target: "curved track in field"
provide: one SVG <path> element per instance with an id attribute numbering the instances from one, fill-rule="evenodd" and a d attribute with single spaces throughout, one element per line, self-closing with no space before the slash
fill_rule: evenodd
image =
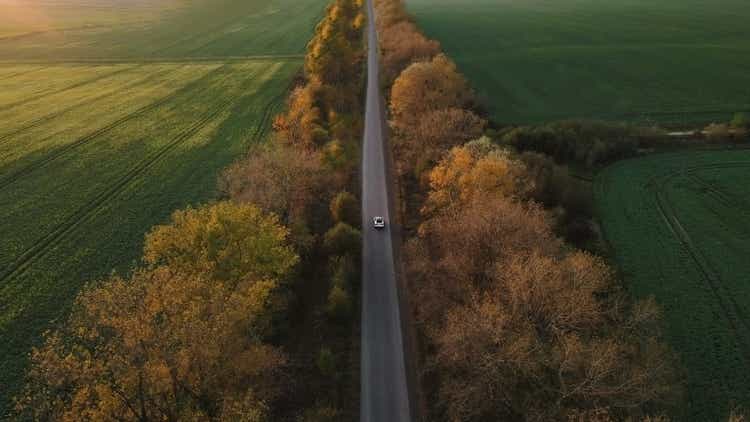
<path id="1" fill-rule="evenodd" d="M 94 216 L 113 198 L 123 191 L 136 179 L 158 163 L 174 149 L 198 133 L 211 122 L 222 113 L 228 111 L 236 99 L 233 97 L 228 97 L 206 115 L 170 140 L 167 144 L 138 163 L 92 200 L 78 209 L 54 229 L 23 252 L 4 272 L 0 273 L 0 283 L 3 283 L 23 273 L 38 259 L 64 239 L 78 227 Z M 253 77 L 244 82 L 251 82 Z"/>
<path id="2" fill-rule="evenodd" d="M 750 167 L 750 162 L 726 162 L 725 163 L 709 164 L 694 166 L 654 177 L 649 180 L 648 186 L 652 188 L 660 215 L 669 229 L 679 241 L 700 273 L 703 280 L 709 287 L 723 312 L 737 340 L 741 344 L 743 357 L 750 363 L 750 321 L 744 316 L 741 308 L 732 294 L 725 290 L 719 273 L 696 245 L 680 220 L 672 204 L 667 198 L 666 189 L 667 184 L 675 178 L 682 175 L 693 175 L 698 171 L 708 169 L 743 168 Z M 721 194 L 716 187 L 705 181 L 700 181 L 701 184 L 715 194 L 719 193 L 721 198 L 726 199 L 726 195 Z M 738 206 L 737 202 L 729 202 L 729 206 Z"/>

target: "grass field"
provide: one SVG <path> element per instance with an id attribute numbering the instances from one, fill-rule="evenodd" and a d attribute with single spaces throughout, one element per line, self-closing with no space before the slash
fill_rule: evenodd
<path id="1" fill-rule="evenodd" d="M 15 36 L 0 37 L 0 246 L 0 416 L 8 410 L 9 400 L 19 389 L 29 349 L 38 342 L 42 331 L 64 316 L 81 285 L 114 271 L 126 273 L 140 257 L 144 233 L 153 225 L 164 222 L 174 209 L 215 199 L 217 173 L 248 149 L 249 144 L 263 140 L 274 112 L 279 111 L 291 80 L 301 67 L 301 55 L 326 2 L 322 0 L 196 0 L 159 2 L 160 8 L 148 7 L 153 1 L 114 2 L 110 0 L 30 1 L 22 3 L 47 19 L 28 20 L 28 27 L 16 23 Z M 15 3 L 0 0 L 0 29 L 12 19 L 1 11 Z"/>
<path id="2" fill-rule="evenodd" d="M 750 267 L 750 185 L 744 182 L 750 175 L 750 150 L 658 154 L 645 158 L 620 162 L 604 170 L 595 182 L 596 197 L 606 236 L 613 247 L 616 260 L 630 290 L 637 296 L 655 295 L 664 310 L 668 339 L 680 355 L 687 372 L 687 407 L 681 420 L 705 421 L 725 420 L 731 402 L 750 410 L 750 283 L 748 279 Z"/>
<path id="3" fill-rule="evenodd" d="M 728 121 L 735 111 L 750 111 L 750 2 L 743 0 L 606 0 L 409 0 L 408 7 L 427 34 L 441 41 L 446 51 L 460 66 L 480 94 L 486 98 L 496 121 L 504 123 L 530 123 L 567 118 L 595 118 L 693 126 L 715 120 Z"/>

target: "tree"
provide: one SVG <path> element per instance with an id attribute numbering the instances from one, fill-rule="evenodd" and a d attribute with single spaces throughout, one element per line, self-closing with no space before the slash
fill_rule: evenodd
<path id="1" fill-rule="evenodd" d="M 344 191 L 337 194 L 332 200 L 330 206 L 331 215 L 336 223 L 346 223 L 353 227 L 358 227 L 361 223 L 360 210 L 361 206 L 359 201 L 351 194 L 348 192 Z"/>
<path id="2" fill-rule="evenodd" d="M 33 351 L 25 392 L 18 402 L 20 414 L 35 420 L 70 421 L 87 420 L 96 421 L 115 420 L 138 421 L 177 420 L 266 420 L 267 405 L 279 392 L 285 357 L 278 349 L 262 342 L 270 328 L 269 308 L 275 281 L 249 278 L 231 284 L 211 279 L 202 274 L 183 274 L 165 266 L 151 270 L 136 272 L 128 281 L 117 276 L 84 290 L 77 299 L 70 318 L 62 328 L 46 334 L 44 346 Z"/>
<path id="3" fill-rule="evenodd" d="M 361 235 L 360 231 L 345 223 L 339 222 L 324 235 L 324 246 L 329 253 L 333 255 L 346 256 L 344 255 L 359 256 L 361 248 Z"/>
<path id="4" fill-rule="evenodd" d="M 320 210 L 319 198 L 325 197 L 325 192 L 330 183 L 330 177 L 325 173 L 320 154 L 316 152 L 280 144 L 272 144 L 252 148 L 246 157 L 236 162 L 223 172 L 219 180 L 219 188 L 225 196 L 238 203 L 256 205 L 265 212 L 278 215 L 280 219 L 290 230 L 290 241 L 301 252 L 307 251 L 311 246 L 313 239 L 306 222 L 320 219 L 327 210 Z"/>
<path id="5" fill-rule="evenodd" d="M 401 72 L 410 64 L 414 62 L 430 60 L 441 52 L 440 43 L 427 38 L 421 34 L 414 23 L 409 21 L 400 21 L 388 26 L 379 25 L 379 39 L 382 58 L 381 63 L 383 70 L 383 79 L 386 85 L 390 85 Z M 379 22 L 384 18 L 378 15 Z"/>
<path id="6" fill-rule="evenodd" d="M 617 417 L 638 415 L 639 409 L 671 403 L 675 382 L 671 354 L 660 338 L 658 327 L 658 311 L 652 300 L 630 306 L 616 287 L 611 270 L 599 259 L 585 253 L 567 250 L 553 233 L 544 210 L 535 205 L 521 203 L 509 197 L 484 192 L 459 205 L 439 209 L 420 226 L 418 237 L 408 243 L 404 255 L 407 259 L 406 276 L 411 282 L 417 318 L 434 353 L 430 359 L 440 381 L 435 399 L 450 420 L 564 420 L 578 410 L 609 406 Z"/>
<path id="7" fill-rule="evenodd" d="M 458 72 L 454 63 L 444 55 L 438 55 L 430 61 L 413 63 L 401 73 L 392 86 L 390 107 L 392 115 L 392 124 L 397 131 L 406 131 L 411 127 L 417 125 L 427 112 L 451 108 L 463 108 L 472 100 L 473 96 L 464 77 Z"/>
<path id="8" fill-rule="evenodd" d="M 234 283 L 250 278 L 277 280 L 286 274 L 298 261 L 298 257 L 287 243 L 288 231 L 273 214 L 265 214 L 255 205 L 237 204 L 225 201 L 201 208 L 176 211 L 172 216 L 171 224 L 154 227 L 147 235 L 144 250 L 144 259 L 152 267 L 165 265 L 184 274 L 200 274 L 212 279 Z"/>
<path id="9" fill-rule="evenodd" d="M 341 321 L 345 320 L 351 315 L 352 309 L 352 301 L 348 292 L 342 288 L 336 285 L 334 285 L 331 289 L 328 296 L 326 307 L 326 311 L 330 318 Z"/>
<path id="10" fill-rule="evenodd" d="M 415 176 L 419 177 L 425 169 L 432 166 L 448 149 L 465 143 L 482 135 L 487 122 L 470 111 L 454 108 L 449 108 L 427 112 L 415 126 L 404 128 L 395 141 L 395 156 L 397 160 L 397 168 L 401 175 L 414 170 Z"/>
<path id="11" fill-rule="evenodd" d="M 429 174 L 430 190 L 422 212 L 428 214 L 449 206 L 460 206 L 469 202 L 475 197 L 483 195 L 497 195 L 515 198 L 522 198 L 533 189 L 531 181 L 526 178 L 526 172 L 523 163 L 510 157 L 508 152 L 497 147 L 486 138 L 481 139 L 452 149 Z"/>
<path id="12" fill-rule="evenodd" d="M 288 107 L 287 113 L 276 116 L 273 126 L 277 139 L 283 143 L 302 147 L 307 149 L 311 149 L 325 141 L 328 135 L 323 127 L 322 116 L 318 101 L 322 87 L 314 81 L 303 86 L 295 88 L 290 95 L 287 102 Z"/>

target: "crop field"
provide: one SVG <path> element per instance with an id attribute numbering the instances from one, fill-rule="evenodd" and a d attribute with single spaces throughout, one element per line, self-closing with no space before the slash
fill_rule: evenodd
<path id="1" fill-rule="evenodd" d="M 0 112 L 0 347 L 0 420 L 22 383 L 27 354 L 50 325 L 64 317 L 80 287 L 114 272 L 127 273 L 140 257 L 144 234 L 155 224 L 163 223 L 175 209 L 215 199 L 217 173 L 246 151 L 250 144 L 264 140 L 274 114 L 280 110 L 291 80 L 301 67 L 305 45 L 324 9 L 325 0 L 212 0 L 112 2 L 108 0 L 0 1 Z M 27 8 L 13 16 L 3 13 L 21 5 Z"/>
<path id="2" fill-rule="evenodd" d="M 596 201 L 607 239 L 613 247 L 615 258 L 628 287 L 638 297 L 654 295 L 664 310 L 667 338 L 679 354 L 687 373 L 687 407 L 681 420 L 725 420 L 731 403 L 750 409 L 750 283 L 750 185 L 743 182 L 750 177 L 750 150 L 669 153 L 620 162 L 602 171 L 595 183 Z"/>
<path id="3" fill-rule="evenodd" d="M 501 123 L 530 123 L 571 118 L 590 118 L 683 126 L 701 125 L 711 121 L 728 121 L 736 111 L 750 111 L 750 42 L 750 2 L 743 0 L 607 0 L 409 0 L 407 5 L 427 35 L 439 40 L 489 106 L 495 120 Z"/>

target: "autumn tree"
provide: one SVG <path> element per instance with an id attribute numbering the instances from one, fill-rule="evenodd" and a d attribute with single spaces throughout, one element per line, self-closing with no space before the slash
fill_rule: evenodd
<path id="1" fill-rule="evenodd" d="M 144 259 L 151 267 L 166 266 L 185 274 L 200 274 L 214 280 L 235 282 L 249 278 L 277 280 L 287 273 L 297 262 L 297 255 L 287 243 L 288 229 L 281 225 L 276 215 L 263 213 L 257 206 L 245 204 L 235 204 L 225 201 L 204 208 L 180 210 L 173 213 L 171 224 L 154 227 L 147 235 L 144 250 Z"/>
<path id="2" fill-rule="evenodd" d="M 272 315 L 275 310 L 274 292 L 297 259 L 285 242 L 285 230 L 274 217 L 260 214 L 255 206 L 220 204 L 175 214 L 172 225 L 156 228 L 147 241 L 148 259 L 155 267 L 136 271 L 130 278 L 114 277 L 85 289 L 78 297 L 68 320 L 62 327 L 45 335 L 44 345 L 33 351 L 26 389 L 17 406 L 21 416 L 37 420 L 68 421 L 155 421 L 200 420 L 235 421 L 267 421 L 270 405 L 284 385 L 281 377 L 286 358 L 282 352 L 265 341 L 273 332 Z M 234 269 L 225 271 L 230 263 Z"/>
<path id="3" fill-rule="evenodd" d="M 307 251 L 313 246 L 313 234 L 310 230 L 310 225 L 324 219 L 328 207 L 321 206 L 320 199 L 325 198 L 333 177 L 327 173 L 320 152 L 276 143 L 251 148 L 246 157 L 234 163 L 223 172 L 219 179 L 219 188 L 226 197 L 238 203 L 257 205 L 263 212 L 276 214 L 290 231 L 290 240 L 300 253 Z"/>
<path id="4" fill-rule="evenodd" d="M 460 207 L 477 197 L 484 195 L 496 195 L 514 198 L 524 198 L 533 188 L 532 182 L 526 178 L 526 169 L 522 162 L 511 157 L 509 152 L 497 147 L 487 138 L 483 138 L 452 149 L 429 173 L 429 180 L 430 188 L 423 212 L 428 215 L 440 209 L 450 206 Z"/>
<path id="5" fill-rule="evenodd" d="M 348 255 L 357 256 L 360 254 L 361 244 L 361 235 L 360 231 L 345 223 L 339 222 L 324 235 L 324 245 L 327 251 L 333 255 L 342 256 Z"/>
<path id="6" fill-rule="evenodd" d="M 643 409 L 668 403 L 673 398 L 674 376 L 671 354 L 659 337 L 657 309 L 652 301 L 640 302 L 630 306 L 616 286 L 612 272 L 601 260 L 585 253 L 567 250 L 553 233 L 545 211 L 536 205 L 520 202 L 510 197 L 479 191 L 469 199 L 439 209 L 421 225 L 419 235 L 406 247 L 407 279 L 411 280 L 417 317 L 434 352 L 429 359 L 440 381 L 435 400 L 449 420 L 564 420 L 576 409 L 611 407 L 620 415 L 636 415 Z"/>
<path id="7" fill-rule="evenodd" d="M 349 224 L 351 226 L 356 227 L 361 224 L 360 218 L 360 214 L 361 203 L 350 193 L 345 191 L 337 194 L 332 200 L 330 206 L 330 212 L 335 222 L 341 222 Z"/>
<path id="8" fill-rule="evenodd" d="M 453 108 L 463 108 L 472 101 L 473 96 L 464 77 L 458 72 L 455 64 L 442 53 L 429 61 L 413 63 L 400 74 L 393 84 L 391 91 L 390 109 L 392 114 L 392 125 L 397 132 L 403 132 L 418 124 L 421 118 L 431 111 Z"/>
<path id="9" fill-rule="evenodd" d="M 406 20 L 402 20 L 388 26 L 379 24 L 389 17 L 382 18 L 378 17 L 379 36 L 381 55 L 381 66 L 383 70 L 383 81 L 389 86 L 403 70 L 413 62 L 426 61 L 430 60 L 441 52 L 441 48 L 439 42 L 427 38 L 421 34 L 413 22 Z"/>

